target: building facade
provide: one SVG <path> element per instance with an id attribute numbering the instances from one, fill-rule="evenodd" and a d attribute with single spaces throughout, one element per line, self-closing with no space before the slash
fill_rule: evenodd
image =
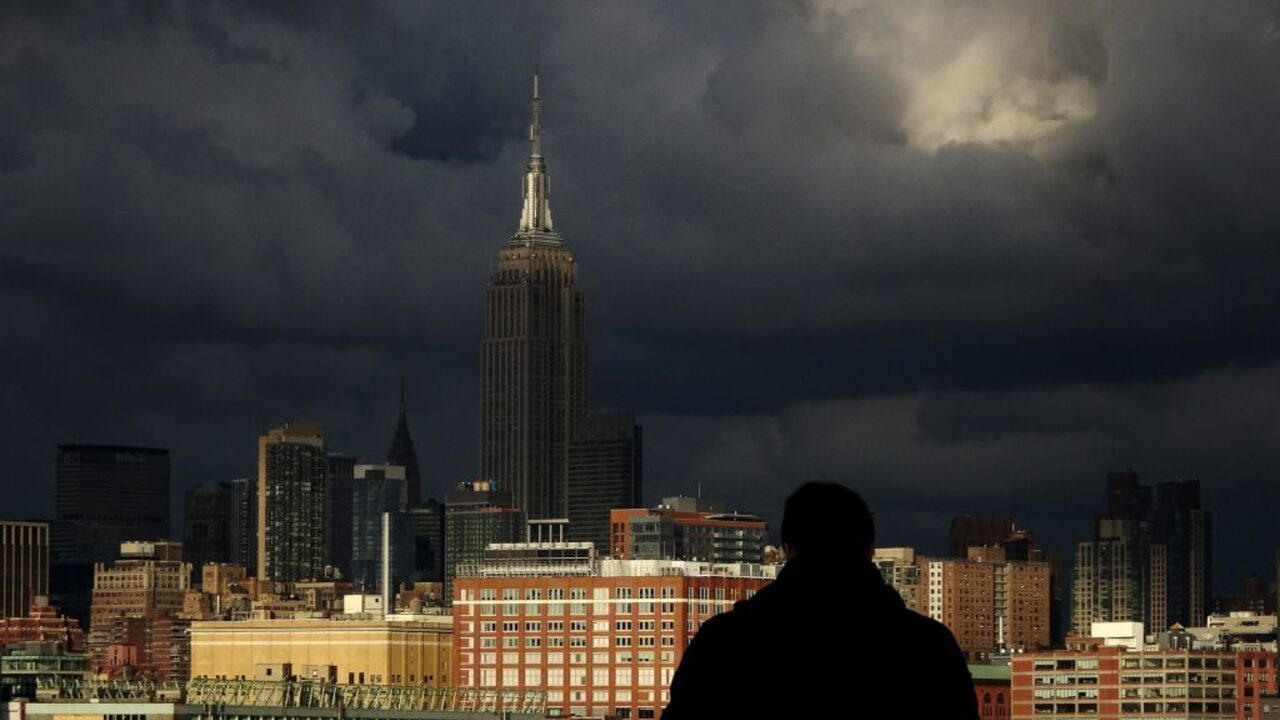
<path id="1" fill-rule="evenodd" d="M 463 482 L 447 495 L 445 506 L 445 535 L 444 590 L 446 602 L 453 597 L 453 583 L 459 568 L 480 563 L 489 544 L 522 541 L 526 534 L 526 514 L 521 510 L 511 507 L 511 495 L 495 489 L 489 481 Z"/>
<path id="2" fill-rule="evenodd" d="M 494 481 L 512 494 L 514 505 L 532 519 L 566 517 L 567 450 L 579 422 L 587 414 L 587 350 L 584 300 L 573 255 L 553 224 L 549 204 L 549 179 L 540 146 L 540 99 L 535 75 L 531 134 L 531 154 L 523 184 L 523 208 L 517 232 L 499 252 L 485 297 L 485 317 L 481 356 L 481 478 Z"/>
<path id="3" fill-rule="evenodd" d="M 184 558 L 196 572 L 207 563 L 231 563 L 236 540 L 233 535 L 233 487 L 228 483 L 210 481 L 188 490 L 184 494 L 183 542 Z"/>
<path id="4" fill-rule="evenodd" d="M 445 506 L 433 497 L 408 510 L 409 520 L 413 530 L 415 566 L 417 573 L 416 581 L 442 583 L 444 579 L 445 544 Z"/>
<path id="5" fill-rule="evenodd" d="M 321 578 L 324 574 L 327 544 L 326 515 L 326 483 L 328 471 L 323 426 L 318 422 L 286 424 L 259 438 L 258 475 L 258 554 L 257 566 L 262 577 L 271 580 L 287 582 Z"/>
<path id="6" fill-rule="evenodd" d="M 613 509 L 641 507 L 643 498 L 642 430 L 631 413 L 592 414 L 581 421 L 571 441 L 568 459 L 567 540 L 594 543 L 600 552 L 608 552 L 612 527 L 610 513 Z"/>
<path id="7" fill-rule="evenodd" d="M 347 576 L 356 586 L 369 590 L 382 589 L 383 567 L 385 561 L 390 561 L 391 583 L 413 582 L 413 530 L 407 513 L 408 495 L 405 467 L 389 464 L 360 464 L 355 466 L 351 502 L 351 566 Z"/>
<path id="8" fill-rule="evenodd" d="M 516 689 L 546 691 L 548 708 L 565 715 L 657 718 L 669 700 L 669 683 L 686 646 L 703 622 L 753 594 L 772 580 L 771 568 L 742 565 L 727 566 L 679 561 L 604 561 L 595 576 L 530 577 L 510 567 L 508 574 L 457 579 L 454 604 L 454 666 L 459 687 Z"/>
<path id="9" fill-rule="evenodd" d="M 87 644 L 92 668 L 96 674 L 116 678 L 133 672 L 154 680 L 186 680 L 188 664 L 188 644 L 185 632 L 186 622 L 177 617 L 183 610 L 185 595 L 191 587 L 191 566 L 182 561 L 182 544 L 170 541 L 124 542 L 120 549 L 120 559 L 110 566 L 99 562 L 95 567 L 89 636 Z"/>
<path id="10" fill-rule="evenodd" d="M 976 656 L 1004 650 L 1023 651 L 1044 648 L 1050 646 L 1051 608 L 1051 568 L 1044 562 L 1008 562 L 1001 547 L 991 548 L 971 548 L 969 560 L 920 558 L 922 599 L 920 612 L 946 625 L 952 632 L 962 651 Z"/>
<path id="11" fill-rule="evenodd" d="M 451 639 L 453 628 L 450 617 L 423 615 L 371 620 L 321 619 L 196 622 L 191 625 L 192 677 L 231 679 L 294 679 L 327 680 L 344 684 L 450 686 Z"/>
<path id="12" fill-rule="evenodd" d="M 0 617 L 6 618 L 26 615 L 36 596 L 47 596 L 49 592 L 50 570 L 50 528 L 48 523 L 31 521 L 1 520 L 0 525 Z"/>
<path id="13" fill-rule="evenodd" d="M 674 509 L 665 502 L 657 508 L 628 508 L 611 510 L 609 556 L 620 559 L 672 559 L 724 563 L 744 562 L 761 563 L 768 533 L 766 521 L 758 516 L 738 513 Z"/>
<path id="14" fill-rule="evenodd" d="M 245 567 L 251 575 L 256 574 L 257 546 L 257 497 L 256 484 L 252 479 L 238 478 L 229 481 L 230 502 L 232 510 L 230 532 L 232 539 L 232 548 L 231 557 L 227 562 Z"/>

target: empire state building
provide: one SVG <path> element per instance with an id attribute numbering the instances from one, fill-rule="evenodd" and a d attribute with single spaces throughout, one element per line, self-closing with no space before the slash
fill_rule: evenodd
<path id="1" fill-rule="evenodd" d="M 584 302 L 572 253 L 553 226 L 549 203 L 549 178 L 541 151 L 538 79 L 535 73 L 532 99 L 531 152 L 523 183 L 523 207 L 517 231 L 499 251 L 485 298 L 485 326 L 481 355 L 481 476 L 496 482 L 531 519 L 565 518 L 568 445 L 576 428 L 587 411 L 587 348 L 584 325 Z"/>

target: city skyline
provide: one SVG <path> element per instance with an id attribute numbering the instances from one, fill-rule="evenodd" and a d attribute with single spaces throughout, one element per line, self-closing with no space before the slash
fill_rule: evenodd
<path id="1" fill-rule="evenodd" d="M 1249 545 L 1280 500 L 1272 438 L 1280 428 L 1280 366 L 1272 323 L 1280 298 L 1265 269 L 1277 266 L 1277 165 L 1273 122 L 1280 100 L 1273 78 L 1280 44 L 1275 7 L 1214 8 L 1211 23 L 1191 4 L 1100 9 L 1071 4 L 991 5 L 985 12 L 876 6 L 848 13 L 818 3 L 789 6 L 580 8 L 554 3 L 529 7 L 326 6 L 304 16 L 277 9 L 201 6 L 149 15 L 87 5 L 56 11 L 5 9 L 0 108 L 0 296 L 12 308 L 0 328 L 14 349 L 3 358 L 0 428 L 13 457 L 11 516 L 52 516 L 54 447 L 72 442 L 163 447 L 172 450 L 171 535 L 184 489 L 254 474 L 254 438 L 288 420 L 323 420 L 328 450 L 380 461 L 397 422 L 396 382 L 403 372 L 425 497 L 478 475 L 478 329 L 494 245 L 512 233 L 515 178 L 526 159 L 527 77 L 536 59 L 553 115 L 557 213 L 582 265 L 592 343 L 592 397 L 601 410 L 633 409 L 645 431 L 646 499 L 702 490 L 775 522 L 787 488 L 826 476 L 865 492 L 889 543 L 942 549 L 951 515 L 1013 515 L 1059 554 L 1086 536 L 1104 474 L 1132 466 L 1151 484 L 1196 477 L 1215 516 L 1218 591 L 1228 593 L 1247 571 L 1270 575 L 1272 543 Z M 623 33 L 635 44 L 600 43 Z"/>

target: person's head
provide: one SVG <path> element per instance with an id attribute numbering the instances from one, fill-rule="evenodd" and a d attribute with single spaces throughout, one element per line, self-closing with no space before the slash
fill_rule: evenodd
<path id="1" fill-rule="evenodd" d="M 874 521 L 866 503 L 857 493 L 840 484 L 827 482 L 810 482 L 799 487 L 786 499 L 781 527 L 781 541 L 788 560 L 799 556 L 814 557 L 844 558 L 871 555 L 875 537 Z"/>

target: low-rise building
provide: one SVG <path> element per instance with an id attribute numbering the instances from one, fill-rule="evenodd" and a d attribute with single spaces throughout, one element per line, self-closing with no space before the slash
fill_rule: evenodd
<path id="1" fill-rule="evenodd" d="M 292 619 L 194 622 L 191 626 L 191 677 L 226 679 L 329 679 L 339 683 L 358 684 L 447 686 L 451 683 L 450 654 L 453 629 L 449 616 L 394 616 L 383 619 Z"/>

